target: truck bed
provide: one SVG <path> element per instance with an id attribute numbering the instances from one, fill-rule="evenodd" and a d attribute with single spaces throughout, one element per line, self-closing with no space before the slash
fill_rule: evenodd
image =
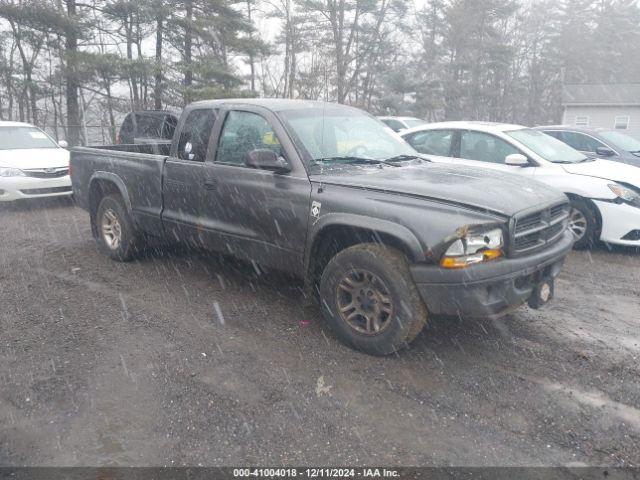
<path id="1" fill-rule="evenodd" d="M 97 206 L 92 204 L 91 188 L 96 182 L 109 181 L 118 185 L 127 207 L 130 211 L 136 224 L 147 233 L 162 235 L 161 215 L 163 207 L 162 187 L 163 177 L 163 168 L 167 155 L 141 152 L 152 152 L 158 148 L 154 145 L 117 145 L 103 147 L 78 147 L 72 149 L 70 162 L 72 183 L 75 200 L 80 207 L 90 211 Z"/>
<path id="2" fill-rule="evenodd" d="M 139 153 L 168 156 L 169 155 L 172 142 L 170 141 L 165 141 L 149 143 L 125 144 L 93 146 L 89 147 L 101 150 L 108 150 L 122 152 Z"/>

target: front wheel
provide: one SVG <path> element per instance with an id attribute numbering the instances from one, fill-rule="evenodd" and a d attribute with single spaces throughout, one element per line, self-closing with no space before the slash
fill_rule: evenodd
<path id="1" fill-rule="evenodd" d="M 371 355 L 387 355 L 407 346 L 422 330 L 426 322 L 427 310 L 411 277 L 407 260 L 403 254 L 394 249 L 374 244 L 362 244 L 343 250 L 332 259 L 324 270 L 320 283 L 320 292 L 323 314 L 328 324 L 337 337 L 344 343 Z"/>
<path id="2" fill-rule="evenodd" d="M 594 247 L 596 240 L 596 234 L 598 225 L 596 216 L 592 209 L 585 201 L 578 199 L 573 199 L 571 202 L 571 208 L 569 220 L 569 227 L 576 239 L 574 245 L 574 249 L 590 249 Z"/>

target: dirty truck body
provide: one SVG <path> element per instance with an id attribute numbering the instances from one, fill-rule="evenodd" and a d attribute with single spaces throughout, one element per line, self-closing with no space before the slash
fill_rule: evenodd
<path id="1" fill-rule="evenodd" d="M 305 280 L 308 293 L 319 301 L 328 324 L 343 342 L 371 354 L 389 354 L 405 346 L 419 333 L 429 313 L 483 317 L 504 314 L 528 301 L 535 308 L 553 297 L 553 283 L 574 240 L 566 227 L 569 208 L 565 195 L 531 181 L 506 174 L 432 164 L 368 114 L 349 107 L 314 102 L 277 100 L 220 100 L 194 103 L 183 112 L 168 154 L 139 153 L 141 148 L 79 148 L 72 150 L 71 165 L 74 195 L 79 205 L 89 211 L 93 233 L 103 251 L 116 260 L 129 260 L 151 236 L 190 244 L 293 274 Z"/>

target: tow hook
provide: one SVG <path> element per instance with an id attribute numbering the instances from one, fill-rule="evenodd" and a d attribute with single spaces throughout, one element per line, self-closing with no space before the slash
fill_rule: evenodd
<path id="1" fill-rule="evenodd" d="M 535 287 L 528 301 L 529 307 L 533 309 L 538 309 L 553 299 L 554 295 L 554 283 L 553 279 L 547 278 L 543 278 Z"/>

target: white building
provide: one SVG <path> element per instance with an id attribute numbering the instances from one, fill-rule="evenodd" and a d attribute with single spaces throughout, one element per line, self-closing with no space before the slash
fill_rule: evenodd
<path id="1" fill-rule="evenodd" d="M 563 106 L 564 110 L 562 123 L 568 125 L 589 126 L 618 129 L 640 140 L 640 83 L 637 84 L 571 84 L 565 85 L 563 93 Z"/>

